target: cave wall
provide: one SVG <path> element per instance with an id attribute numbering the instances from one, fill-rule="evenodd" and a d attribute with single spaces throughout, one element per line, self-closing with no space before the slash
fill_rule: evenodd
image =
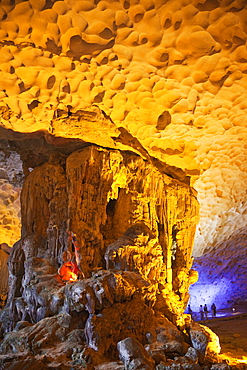
<path id="1" fill-rule="evenodd" d="M 233 235 L 227 240 L 217 243 L 215 252 L 209 252 L 202 256 L 194 259 L 193 267 L 198 273 L 200 277 L 197 284 L 190 286 L 190 306 L 196 313 L 200 304 L 206 304 L 210 307 L 214 303 L 220 308 L 244 307 L 247 299 L 246 288 L 246 270 L 245 266 L 246 252 L 246 229 L 244 228 Z"/>
<path id="2" fill-rule="evenodd" d="M 11 246 L 20 238 L 21 231 L 20 210 L 20 193 L 23 181 L 22 160 L 21 162 L 19 154 L 12 150 L 11 149 L 6 140 L 0 140 L 0 231 L 1 239 L 0 243 L 6 243 Z"/>

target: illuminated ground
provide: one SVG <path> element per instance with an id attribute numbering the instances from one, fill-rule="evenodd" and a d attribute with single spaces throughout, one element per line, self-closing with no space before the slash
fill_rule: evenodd
<path id="1" fill-rule="evenodd" d="M 207 319 L 211 321 L 213 320 L 224 319 L 224 318 L 229 319 L 236 319 L 240 317 L 245 317 L 245 314 L 247 318 L 247 310 L 246 306 L 240 305 L 236 305 L 233 307 L 231 307 L 223 309 L 217 310 L 217 312 L 216 317 L 213 317 L 212 312 L 209 310 L 208 314 Z M 205 323 L 208 321 L 204 320 L 202 321 L 200 318 L 200 313 L 198 312 L 193 312 L 193 319 L 196 321 L 200 321 L 200 323 Z"/>
<path id="2" fill-rule="evenodd" d="M 247 315 L 245 307 L 237 307 L 235 313 L 231 314 L 231 310 L 222 310 L 222 312 L 219 312 L 220 317 L 201 322 L 202 324 L 207 326 L 211 328 L 220 338 L 221 350 L 222 359 L 228 360 L 231 365 L 239 364 L 239 369 L 247 369 Z M 223 315 L 228 315 L 225 319 Z M 245 313 L 241 314 L 245 309 Z"/>

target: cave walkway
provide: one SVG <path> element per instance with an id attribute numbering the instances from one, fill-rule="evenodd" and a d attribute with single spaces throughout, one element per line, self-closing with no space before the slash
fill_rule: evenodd
<path id="1" fill-rule="evenodd" d="M 247 308 L 245 307 L 237 307 L 236 305 L 236 308 L 226 308 L 217 310 L 217 312 L 216 316 L 213 316 L 211 312 L 208 312 L 208 315 L 207 319 L 205 319 L 201 320 L 200 316 L 201 318 L 200 312 L 193 312 L 192 316 L 193 320 L 203 324 L 208 322 L 209 321 L 213 321 L 224 320 L 228 319 L 233 320 L 233 319 L 247 316 Z"/>

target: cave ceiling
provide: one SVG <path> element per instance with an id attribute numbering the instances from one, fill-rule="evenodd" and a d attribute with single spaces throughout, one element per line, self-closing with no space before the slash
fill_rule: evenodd
<path id="1" fill-rule="evenodd" d="M 246 139 L 247 135 L 246 102 L 247 71 L 246 26 L 247 7 L 245 1 L 237 0 L 212 1 L 208 0 L 154 1 L 150 0 L 134 1 L 71 1 L 11 1 L 5 0 L 0 3 L 0 127 L 1 149 L 6 153 L 8 145 L 17 153 L 12 163 L 19 168 L 19 154 L 24 163 L 25 171 L 44 162 L 53 150 L 68 154 L 92 143 L 100 147 L 133 152 L 163 168 L 167 174 L 190 184 L 197 190 L 201 211 L 193 253 L 199 256 L 244 227 L 246 223 Z M 1 198 L 12 211 L 13 220 L 18 218 L 15 201 L 17 189 L 11 187 L 12 201 L 6 201 L 6 182 L 1 187 Z M 16 229 L 18 221 L 14 221 L 10 229 Z M 5 233 L 8 242 L 14 241 Z"/>

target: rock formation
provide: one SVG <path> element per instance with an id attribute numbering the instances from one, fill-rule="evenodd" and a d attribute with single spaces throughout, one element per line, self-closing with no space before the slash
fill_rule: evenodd
<path id="1" fill-rule="evenodd" d="M 33 169 L 24 182 L 21 196 L 22 226 L 22 237 L 12 248 L 8 264 L 10 273 L 8 301 L 1 315 L 3 333 L 7 333 L 0 346 L 1 362 L 4 369 L 14 360 L 21 366 L 28 360 L 54 367 L 54 359 L 50 353 L 51 349 L 58 354 L 59 368 L 66 369 L 75 364 L 93 368 L 101 363 L 118 359 L 117 342 L 120 356 L 125 368 L 141 366 L 152 369 L 161 364 L 165 366 L 180 361 L 180 357 L 186 355 L 190 345 L 197 353 L 196 361 L 184 360 L 188 364 L 207 361 L 218 362 L 219 347 L 211 354 L 209 350 L 212 334 L 201 333 L 207 339 L 203 349 L 197 348 L 198 344 L 193 344 L 193 328 L 188 315 L 183 314 L 188 300 L 188 288 L 195 278 L 191 269 L 193 240 L 198 216 L 198 206 L 195 193 L 191 187 L 167 176 L 150 162 L 133 153 L 116 150 L 110 150 L 90 145 L 66 155 L 54 151 L 46 163 Z M 132 366 L 124 354 L 122 342 L 126 344 L 129 337 L 128 345 Z M 68 277 L 59 273 L 63 267 L 68 269 Z M 73 265 L 78 268 L 70 275 Z M 47 361 L 41 356 L 43 352 Z M 61 349 L 61 341 L 65 342 Z"/>
<path id="2" fill-rule="evenodd" d="M 5 142 L 1 142 L 0 157 L 0 219 L 1 241 L 8 244 L 12 246 L 20 237 L 20 231 L 21 227 L 20 218 L 20 192 L 22 184 L 23 173 L 22 168 L 22 163 L 18 154 L 10 149 L 9 145 Z"/>
<path id="3" fill-rule="evenodd" d="M 166 1 L 154 0 L 60 0 L 3 0 L 0 5 L 0 219 L 1 244 L 14 245 L 9 260 L 9 292 L 7 305 L 1 316 L 3 332 L 14 331 L 6 335 L 1 347 L 2 366 L 9 368 L 15 351 L 20 352 L 18 366 L 55 367 L 57 357 L 51 353 L 47 364 L 42 356 L 42 349 L 54 342 L 62 366 L 99 366 L 103 360 L 115 359 L 112 367 L 150 367 L 154 360 L 159 370 L 170 366 L 198 369 L 204 361 L 217 361 L 207 348 L 210 335 L 202 330 L 198 348 L 183 310 L 188 300 L 188 287 L 198 277 L 191 269 L 191 254 L 198 258 L 223 252 L 230 276 L 237 271 L 232 262 L 233 244 L 240 239 L 245 241 L 246 207 L 246 74 L 247 68 L 246 33 L 246 5 L 244 0 L 172 0 Z M 147 333 L 148 327 L 167 326 L 167 319 L 181 328 L 185 337 L 179 341 L 174 333 L 167 339 L 158 340 L 155 333 Z M 5 277 L 0 285 L 0 294 L 6 295 L 6 255 L 1 251 L 1 271 Z M 243 283 L 238 296 L 233 294 L 232 299 L 245 299 L 242 293 L 246 287 Z M 128 312 L 134 325 L 129 328 L 123 311 Z M 200 206 L 200 222 L 194 191 L 189 186 L 195 188 Z M 117 363 L 117 340 L 122 363 Z M 21 226 L 19 196 L 22 185 L 21 216 Z M 200 355 L 201 342 L 207 344 Z M 193 242 L 196 223 L 198 223 L 194 246 Z M 111 314 L 117 323 L 112 327 Z M 5 356 L 12 351 L 13 356 Z"/>
<path id="4" fill-rule="evenodd" d="M 215 243 L 236 232 L 236 224 L 246 224 L 245 192 L 246 188 L 245 149 L 246 129 L 246 65 L 247 61 L 246 40 L 246 3 L 240 0 L 224 1 L 175 0 L 165 1 L 84 1 L 80 3 L 68 0 L 60 1 L 11 1 L 5 0 L 0 7 L 1 77 L 0 95 L 1 105 L 1 126 L 20 133 L 35 132 L 51 133 L 59 137 L 75 137 L 88 136 L 73 124 L 73 130 L 68 131 L 66 123 L 57 125 L 53 116 L 80 114 L 81 110 L 93 104 L 98 106 L 119 126 L 123 127 L 141 142 L 149 153 L 170 165 L 181 169 L 191 177 L 201 205 L 201 219 L 198 229 L 194 252 L 199 257 L 207 248 L 213 248 Z"/>

